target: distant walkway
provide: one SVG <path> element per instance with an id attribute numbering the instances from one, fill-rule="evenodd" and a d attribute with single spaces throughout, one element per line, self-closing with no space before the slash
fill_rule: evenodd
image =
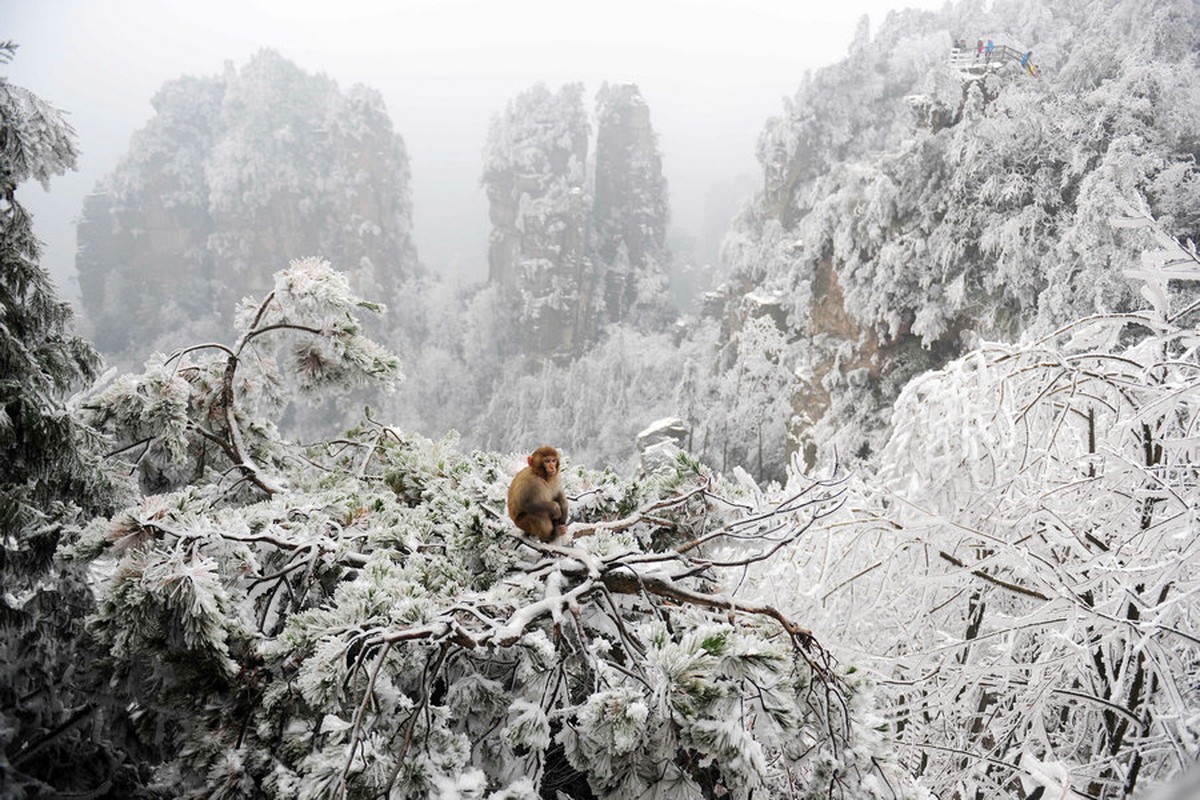
<path id="1" fill-rule="evenodd" d="M 948 63 L 963 72 L 972 75 L 980 75 L 997 70 L 1003 66 L 1010 64 L 1017 66 L 1023 73 L 1038 78 L 1037 65 L 1027 66 L 1028 59 L 1023 60 L 1025 54 L 1011 47 L 1004 45 L 993 46 L 990 56 L 974 47 L 969 48 L 955 47 L 951 49 Z"/>

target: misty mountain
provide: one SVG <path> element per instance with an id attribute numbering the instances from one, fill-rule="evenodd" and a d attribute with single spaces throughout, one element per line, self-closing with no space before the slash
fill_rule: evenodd
<path id="1" fill-rule="evenodd" d="M 611 324 L 592 348 L 569 364 L 545 365 L 536 374 L 509 369 L 488 386 L 486 412 L 456 425 L 467 442 L 516 449 L 519 441 L 549 439 L 591 462 L 630 463 L 636 433 L 655 420 L 678 415 L 688 425 L 690 450 L 723 470 L 742 463 L 762 477 L 779 477 L 790 453 L 801 452 L 810 466 L 825 458 L 871 459 L 890 430 L 891 403 L 911 377 L 949 362 L 981 340 L 1038 336 L 1084 314 L 1128 309 L 1138 298 L 1122 271 L 1137 264 L 1150 234 L 1112 226 L 1132 206 L 1145 211 L 1179 239 L 1196 238 L 1200 226 L 1198 86 L 1194 44 L 1198 21 L 1194 5 L 1164 0 L 1150 5 L 1116 1 L 1047 8 L 1035 3 L 958 4 L 940 12 L 896 12 L 873 36 L 863 24 L 845 60 L 809 75 L 776 118 L 767 121 L 757 147 L 763 187 L 734 223 L 723 245 L 724 279 L 684 323 L 651 335 Z M 988 40 L 1015 56 L 975 59 L 976 43 Z M 604 386 L 602 393 L 570 391 L 575 386 Z"/>
<path id="2" fill-rule="evenodd" d="M 887 435 L 891 401 L 913 376 L 946 363 L 982 339 L 1016 339 L 1095 311 L 1127 309 L 1137 298 L 1121 271 L 1136 262 L 1148 236 L 1109 225 L 1130 204 L 1143 207 L 1175 237 L 1195 238 L 1198 224 L 1196 10 L 1187 2 L 1109 2 L 1047 7 L 1029 2 L 962 3 L 939 12 L 896 12 L 873 35 L 863 22 L 845 60 L 809 75 L 759 137 L 762 188 L 735 221 L 723 244 L 722 281 L 688 317 L 672 325 L 664 291 L 673 266 L 664 239 L 669 212 L 650 110 L 633 86 L 604 86 L 589 114 L 581 85 L 529 88 L 498 113 L 485 146 L 482 181 L 490 203 L 489 282 L 481 288 L 403 279 L 418 272 L 408 233 L 407 159 L 374 93 L 358 86 L 344 97 L 327 78 L 305 76 L 272 52 L 218 79 L 181 79 L 159 92 L 159 114 L 135 140 L 136 147 L 84 213 L 79 266 L 86 310 L 106 351 L 129 347 L 127 320 L 143 319 L 141 355 L 163 331 L 215 324 L 218 300 L 248 293 L 289 258 L 314 253 L 350 270 L 357 289 L 392 306 L 386 325 L 409 375 L 395 396 L 371 401 L 408 427 L 434 437 L 455 428 L 465 445 L 520 450 L 530 441 L 552 441 L 592 463 L 630 464 L 637 432 L 655 420 L 680 416 L 689 428 L 689 449 L 723 469 L 747 464 L 761 477 L 779 476 L 790 453 L 801 451 L 811 466 L 826 454 L 869 459 Z M 1009 55 L 994 62 L 975 50 L 987 38 Z"/>
<path id="3" fill-rule="evenodd" d="M 164 85 L 153 98 L 154 118 L 133 136 L 128 154 L 86 201 L 79 227 L 78 269 L 83 308 L 99 349 L 111 358 L 139 361 L 155 349 L 169 350 L 194 338 L 210 338 L 229 325 L 229 312 L 243 296 L 269 288 L 272 274 L 292 259 L 325 253 L 350 275 L 357 291 L 392 298 L 399 283 L 422 271 L 411 238 L 410 159 L 378 92 L 356 84 L 344 93 L 330 77 L 305 73 L 275 51 L 263 50 L 240 69 L 228 63 L 220 76 L 179 78 Z"/>
<path id="4" fill-rule="evenodd" d="M 514 97 L 494 120 L 485 151 L 483 182 L 488 194 L 492 229 L 489 239 L 489 282 L 499 288 L 506 303 L 519 309 L 515 322 L 521 351 L 530 356 L 578 357 L 588 349 L 608 325 L 632 319 L 650 323 L 665 318 L 669 258 L 665 245 L 669 209 L 666 186 L 649 108 L 635 85 L 602 86 L 596 97 L 594 149 L 590 152 L 592 125 L 583 103 L 583 84 L 565 85 L 556 93 L 539 84 Z"/>

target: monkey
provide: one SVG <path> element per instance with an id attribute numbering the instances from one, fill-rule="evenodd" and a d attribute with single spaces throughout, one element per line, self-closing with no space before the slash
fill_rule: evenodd
<path id="1" fill-rule="evenodd" d="M 527 459 L 528 466 L 522 469 L 514 478 L 509 488 L 507 498 L 509 515 L 518 528 L 545 543 L 566 532 L 568 504 L 559 482 L 559 455 L 555 447 L 543 446 L 536 449 Z"/>

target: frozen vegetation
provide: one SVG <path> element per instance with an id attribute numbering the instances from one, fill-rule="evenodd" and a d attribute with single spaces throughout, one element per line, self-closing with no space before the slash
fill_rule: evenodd
<path id="1" fill-rule="evenodd" d="M 581 85 L 529 88 L 499 112 L 484 151 L 483 183 L 493 207 L 489 284 L 459 287 L 422 272 L 408 243 L 407 158 L 375 93 L 357 86 L 347 96 L 269 52 L 218 79 L 181 79 L 159 93 L 156 116 L 107 188 L 108 233 L 137 256 L 118 263 L 85 248 L 79 274 L 129 282 L 161 254 L 207 266 L 177 298 L 191 323 L 129 309 L 112 339 L 144 366 L 105 373 L 46 279 L 21 193 L 73 166 L 76 146 L 60 112 L 22 88 L 1 80 L 0 492 L 4 539 L 0 571 L 0 795 L 234 798 L 752 798 L 1101 800 L 1191 797 L 1200 751 L 1200 335 L 1200 119 L 1199 8 L 1190 0 L 1111 0 L 1058 4 L 999 0 L 891 15 L 875 35 L 862 26 L 845 60 L 808 76 L 758 140 L 763 186 L 727 232 L 722 279 L 694 310 L 667 307 L 666 189 L 650 110 L 633 85 L 602 86 L 589 115 Z M 505 517 L 505 490 L 528 451 L 546 441 L 562 448 L 573 541 L 545 546 L 519 534 Z M 1038 72 L 971 56 L 977 35 L 1033 56 Z M 166 211 L 173 220 L 135 235 L 120 222 Z M 363 166 L 343 144 L 366 141 L 386 165 Z M 292 255 L 287 231 L 316 235 Z M 96 307 L 120 319 L 120 291 Z"/>

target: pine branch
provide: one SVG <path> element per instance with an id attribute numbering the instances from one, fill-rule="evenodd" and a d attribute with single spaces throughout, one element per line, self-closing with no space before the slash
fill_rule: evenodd
<path id="1" fill-rule="evenodd" d="M 96 711 L 95 706 L 89 704 L 82 707 L 69 717 L 43 736 L 38 742 L 18 752 L 12 760 L 12 767 L 19 769 L 35 755 L 47 747 L 70 730 L 91 717 Z"/>

